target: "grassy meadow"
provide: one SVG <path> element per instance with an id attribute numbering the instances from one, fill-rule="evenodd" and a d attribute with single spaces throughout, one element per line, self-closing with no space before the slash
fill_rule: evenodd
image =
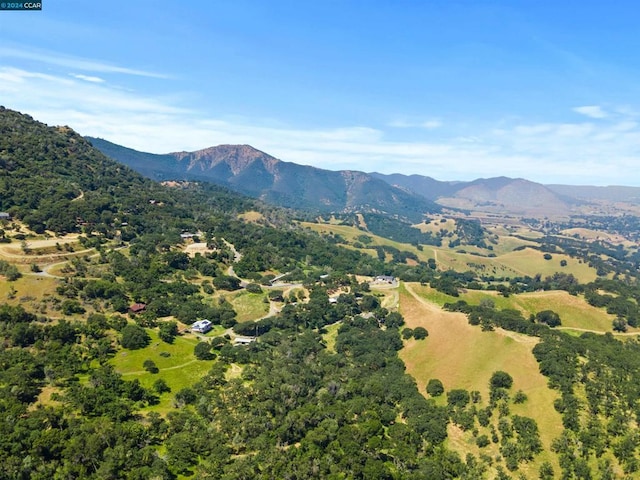
<path id="1" fill-rule="evenodd" d="M 265 303 L 266 295 L 258 293 L 250 293 L 245 290 L 242 290 L 238 292 L 228 295 L 225 297 L 232 305 L 237 314 L 236 318 L 238 322 L 243 322 L 252 320 L 256 320 L 263 317 L 269 313 L 269 303 Z"/>
<path id="2" fill-rule="evenodd" d="M 564 291 L 545 291 L 524 293 L 505 297 L 493 291 L 466 291 L 461 293 L 459 298 L 444 294 L 428 286 L 414 285 L 413 290 L 421 296 L 431 302 L 440 306 L 460 300 L 476 305 L 483 299 L 490 298 L 498 309 L 515 309 L 521 311 L 525 317 L 543 310 L 553 310 L 560 316 L 562 323 L 562 328 L 573 329 L 580 332 L 586 330 L 604 333 L 612 331 L 612 322 L 615 316 L 606 313 L 604 309 L 591 306 L 584 299 L 583 295 L 573 296 Z M 631 333 L 638 329 L 629 329 Z"/>
<path id="3" fill-rule="evenodd" d="M 164 414 L 173 408 L 172 399 L 176 392 L 185 387 L 190 386 L 207 373 L 215 361 L 205 361 L 196 359 L 194 355 L 194 349 L 199 340 L 194 334 L 189 333 L 176 337 L 171 345 L 160 340 L 155 330 L 147 330 L 151 337 L 151 343 L 147 347 L 137 350 L 128 350 L 124 349 L 118 352 L 111 361 L 117 372 L 122 374 L 125 380 L 130 380 L 137 378 L 145 388 L 152 388 L 154 382 L 158 379 L 163 379 L 171 389 L 171 392 L 163 393 L 160 397 L 160 403 L 147 409 Z M 146 359 L 152 360 L 159 369 L 159 373 L 155 374 L 149 373 L 144 369 L 143 364 Z"/>
<path id="4" fill-rule="evenodd" d="M 438 306 L 413 291 L 414 284 L 400 286 L 400 310 L 409 328 L 424 326 L 430 334 L 427 339 L 419 341 L 412 339 L 406 342 L 400 356 L 406 365 L 408 373 L 415 378 L 420 391 L 424 394 L 428 379 L 436 378 L 442 381 L 446 390 L 460 387 L 470 391 L 477 390 L 482 394 L 483 403 L 488 402 L 489 380 L 493 372 L 500 370 L 508 372 L 514 379 L 512 393 L 522 389 L 529 399 L 523 404 L 510 406 L 512 413 L 533 418 L 537 422 L 545 451 L 550 448 L 552 440 L 562 433 L 562 424 L 560 416 L 552 406 L 559 394 L 547 387 L 547 380 L 540 372 L 532 351 L 539 339 L 498 329 L 491 332 L 482 332 L 480 328 L 469 325 L 465 315 L 441 310 Z M 464 456 L 468 452 L 478 454 L 471 432 L 458 431 L 453 426 L 449 444 Z M 497 454 L 497 446 L 493 445 L 482 452 Z M 534 464 L 546 460 L 546 456 L 540 456 Z"/>
<path id="5" fill-rule="evenodd" d="M 340 235 L 351 249 L 357 241 L 357 237 L 364 234 L 372 239 L 371 243 L 360 251 L 376 256 L 376 251 L 371 246 L 389 246 L 416 254 L 420 260 L 425 262 L 430 258 L 435 259 L 439 270 L 473 271 L 481 275 L 501 277 L 532 276 L 540 274 L 544 277 L 552 275 L 557 272 L 572 274 L 582 283 L 593 281 L 596 277 L 595 270 L 582 262 L 563 254 L 553 254 L 551 260 L 544 260 L 543 252 L 530 248 L 514 250 L 519 247 L 534 245 L 532 242 L 509 235 L 499 235 L 492 251 L 464 245 L 453 249 L 445 246 L 439 247 L 425 245 L 421 251 L 413 245 L 393 241 L 361 230 L 353 226 L 322 223 L 303 222 L 302 225 L 318 233 Z M 440 228 L 452 229 L 452 221 L 448 220 L 444 223 L 419 224 L 415 226 L 423 231 L 436 231 Z M 566 266 L 562 267 L 559 262 L 566 260 Z M 443 244 L 449 240 L 445 239 Z"/>
<path id="6" fill-rule="evenodd" d="M 340 327 L 341 323 L 339 322 L 334 324 L 324 327 L 325 332 L 323 335 L 323 339 L 325 343 L 327 350 L 332 353 L 335 353 L 335 348 L 338 331 Z"/>

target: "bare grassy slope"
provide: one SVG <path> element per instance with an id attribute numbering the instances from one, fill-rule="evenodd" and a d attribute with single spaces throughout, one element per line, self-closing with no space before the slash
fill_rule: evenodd
<path id="1" fill-rule="evenodd" d="M 541 375 L 532 351 L 538 339 L 499 329 L 493 332 L 482 332 L 480 328 L 469 325 L 464 314 L 445 312 L 436 305 L 419 296 L 414 290 L 417 285 L 405 284 L 400 293 L 400 308 L 408 327 L 424 326 L 430 335 L 425 341 L 410 340 L 399 354 L 407 366 L 407 372 L 415 378 L 421 392 L 425 393 L 425 386 L 430 378 L 439 378 L 447 389 L 460 388 L 480 391 L 484 401 L 488 401 L 488 385 L 491 374 L 497 370 L 507 371 L 514 379 L 513 391 L 521 390 L 530 398 L 526 403 L 513 408 L 513 413 L 529 416 L 537 421 L 545 450 L 549 449 L 552 440 L 562 432 L 561 418 L 552 405 L 558 395 L 547 387 L 547 379 Z"/>

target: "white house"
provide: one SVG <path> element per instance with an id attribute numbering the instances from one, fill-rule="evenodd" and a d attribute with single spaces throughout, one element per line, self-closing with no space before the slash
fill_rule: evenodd
<path id="1" fill-rule="evenodd" d="M 374 281 L 377 283 L 383 283 L 394 284 L 396 280 L 395 281 L 395 277 L 386 275 L 379 275 L 375 277 Z"/>
<path id="2" fill-rule="evenodd" d="M 208 320 L 204 319 L 206 320 L 201 320 L 196 322 L 192 324 L 191 329 L 192 332 L 201 333 L 206 333 L 212 329 L 212 322 Z"/>

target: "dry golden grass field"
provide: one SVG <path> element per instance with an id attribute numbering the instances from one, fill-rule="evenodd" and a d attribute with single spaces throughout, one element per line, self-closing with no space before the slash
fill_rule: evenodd
<path id="1" fill-rule="evenodd" d="M 564 291 L 545 291 L 525 293 L 505 297 L 493 291 L 481 291 L 471 290 L 462 292 L 458 298 L 444 294 L 430 287 L 429 286 L 413 286 L 413 290 L 429 301 L 440 306 L 460 300 L 464 300 L 473 305 L 478 305 L 482 299 L 490 299 L 498 309 L 517 309 L 526 317 L 544 310 L 552 310 L 559 314 L 562 322 L 561 329 L 572 329 L 578 332 L 589 331 L 601 333 L 612 332 L 612 322 L 615 316 L 609 314 L 602 308 L 593 307 L 587 303 L 582 295 L 574 296 Z M 630 328 L 629 334 L 640 331 Z"/>
<path id="2" fill-rule="evenodd" d="M 423 250 L 419 250 L 413 245 L 397 242 L 366 232 L 351 226 L 322 223 L 302 222 L 304 226 L 318 233 L 340 235 L 349 243 L 355 243 L 358 236 L 365 234 L 370 237 L 372 246 L 385 245 L 416 254 L 421 261 L 426 261 L 430 258 L 435 259 L 439 270 L 473 271 L 482 275 L 501 277 L 534 276 L 539 273 L 544 277 L 560 272 L 573 275 L 582 283 L 593 281 L 596 277 L 596 271 L 587 265 L 564 254 L 553 254 L 551 260 L 544 260 L 542 252 L 530 248 L 514 251 L 515 248 L 529 245 L 534 243 L 512 236 L 499 236 L 493 251 L 485 250 L 470 246 L 463 246 L 452 249 L 445 246 L 439 247 L 425 245 Z M 375 257 L 375 250 L 367 248 L 360 250 Z M 419 226 L 421 230 L 440 223 Z M 559 264 L 564 259 L 568 264 L 563 267 Z M 535 232 L 529 232 L 531 237 L 536 237 Z M 489 253 L 496 256 L 489 257 Z"/>
<path id="3" fill-rule="evenodd" d="M 426 383 L 432 378 L 440 379 L 447 390 L 458 388 L 480 391 L 484 402 L 488 401 L 488 383 L 493 372 L 500 370 L 508 372 L 514 379 L 513 391 L 522 390 L 528 397 L 526 403 L 512 406 L 512 413 L 528 416 L 536 420 L 545 450 L 549 450 L 552 440 L 562 432 L 561 418 L 552 405 L 558 394 L 547 387 L 547 379 L 540 373 L 532 350 L 539 339 L 498 329 L 491 332 L 482 332 L 480 327 L 469 325 L 465 314 L 444 311 L 437 305 L 419 295 L 414 289 L 420 285 L 404 284 L 400 288 L 400 310 L 409 328 L 424 326 L 430 334 L 424 341 L 408 340 L 400 354 L 407 367 L 407 372 L 415 378 L 420 391 L 425 394 Z M 453 437 L 452 446 L 465 452 L 470 451 L 466 446 L 470 440 L 470 433 Z"/>
<path id="4" fill-rule="evenodd" d="M 238 218 L 248 222 L 258 222 L 258 221 L 263 219 L 265 217 L 260 212 L 254 211 L 250 211 L 238 215 Z"/>

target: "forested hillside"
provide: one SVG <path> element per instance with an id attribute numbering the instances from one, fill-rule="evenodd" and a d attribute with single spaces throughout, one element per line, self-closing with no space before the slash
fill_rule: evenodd
<path id="1" fill-rule="evenodd" d="M 236 191 L 280 206 L 308 210 L 315 212 L 353 212 L 357 211 L 380 212 L 420 221 L 425 213 L 439 211 L 440 207 L 428 199 L 403 189 L 392 186 L 381 180 L 363 172 L 353 171 L 332 171 L 279 160 L 248 145 L 220 145 L 193 152 L 178 152 L 162 155 L 144 153 L 111 143 L 103 139 L 90 138 L 91 143 L 103 153 L 154 180 L 194 180 L 207 181 L 228 187 Z"/>
<path id="2" fill-rule="evenodd" d="M 631 479 L 640 472 L 640 409 L 639 286 L 636 244 L 564 235 L 561 230 L 575 225 L 544 222 L 528 230 L 488 227 L 471 218 L 433 218 L 415 225 L 379 214 L 354 212 L 323 223 L 299 222 L 294 214 L 244 197 L 217 186 L 190 182 L 155 183 L 100 154 L 71 129 L 45 126 L 24 115 L 2 108 L 0 146 L 0 210 L 9 214 L 0 224 L 0 479 L 49 479 L 53 478 L 130 479 L 378 479 Z M 503 352 L 482 353 L 479 344 L 508 346 L 520 342 L 519 360 L 531 360 L 543 382 L 532 387 L 515 374 L 514 358 L 495 363 Z M 634 221 L 623 216 L 610 229 L 633 236 Z M 491 335 L 500 335 L 500 343 L 483 342 Z M 546 402 L 548 416 L 533 399 Z M 462 359 L 473 369 L 462 373 Z M 428 357 L 436 349 L 443 358 Z M 436 370 L 449 377 L 433 378 Z M 588 226 L 601 225 L 591 217 Z"/>
<path id="3" fill-rule="evenodd" d="M 402 345 L 395 316 L 384 331 L 379 326 L 389 312 L 382 309 L 370 320 L 355 317 L 358 300 L 350 307 L 329 304 L 327 288 L 349 288 L 352 273 L 378 274 L 384 266 L 375 258 L 337 246 L 313 234 L 242 221 L 235 215 L 261 207 L 217 188 L 162 187 L 99 154 L 70 129 L 49 127 L 5 108 L 2 112 L 3 197 L 1 206 L 30 229 L 5 221 L 4 239 L 12 244 L 23 238 L 22 259 L 33 262 L 45 257 L 27 246 L 41 243 L 33 234 L 81 233 L 78 242 L 90 253 L 77 258 L 71 248 L 50 255 L 69 260 L 59 274 L 55 290 L 38 299 L 22 291 L 22 280 L 38 279 L 39 266 L 13 276 L 9 304 L 0 307 L 0 327 L 4 340 L 0 353 L 0 407 L 3 416 L 0 478 L 170 478 L 195 474 L 201 478 L 251 478 L 355 476 L 419 475 L 462 468 L 461 460 L 440 446 L 446 436 L 446 412 L 426 402 L 403 371 L 396 352 Z M 171 382 L 127 380 L 113 368 L 116 354 L 150 347 L 151 334 L 170 350 L 189 324 L 205 317 L 223 330 L 236 325 L 236 312 L 224 294 L 241 288 L 231 266 L 243 277 L 266 283 L 251 290 L 261 292 L 277 272 L 285 272 L 309 292 L 308 300 L 263 323 L 270 333 L 249 347 L 232 347 L 227 336 L 214 343 L 194 341 L 196 361 L 210 369 L 173 392 Z M 317 329 L 349 318 L 336 337 L 335 350 L 329 353 Z M 187 230 L 200 236 L 208 254 L 189 256 L 183 250 Z M 151 360 L 143 362 L 152 380 L 157 364 Z M 402 385 L 387 392 L 380 388 L 392 379 Z M 398 425 L 386 432 L 401 416 L 414 427 Z M 145 308 L 135 315 L 128 306 L 135 302 Z M 380 308 L 373 296 L 365 308 Z M 168 403 L 172 406 L 158 414 L 154 408 Z M 230 375 L 229 368 L 243 373 Z"/>

